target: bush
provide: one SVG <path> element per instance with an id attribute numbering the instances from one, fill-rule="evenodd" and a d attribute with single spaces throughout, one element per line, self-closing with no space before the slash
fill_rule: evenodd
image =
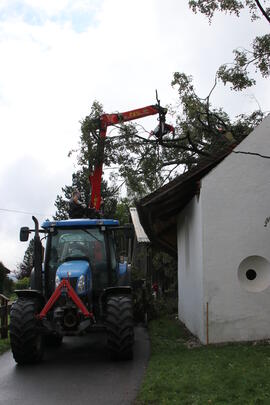
<path id="1" fill-rule="evenodd" d="M 24 279 L 18 280 L 15 284 L 15 289 L 21 290 L 24 289 L 28 289 L 30 286 L 30 278 L 26 277 L 22 278 Z"/>
<path id="2" fill-rule="evenodd" d="M 174 297 L 171 297 L 164 296 L 151 300 L 148 310 L 148 316 L 149 320 L 156 319 L 169 315 L 177 314 L 178 310 L 178 298 Z"/>
<path id="3" fill-rule="evenodd" d="M 146 311 L 148 320 L 157 319 L 169 315 L 177 314 L 178 310 L 178 298 L 174 296 L 164 295 L 160 297 L 155 298 L 153 294 L 152 288 L 149 284 L 145 287 L 141 286 L 136 287 L 135 289 L 133 284 L 134 313 L 134 317 L 135 321 L 139 322 L 143 322 L 145 319 L 145 313 Z"/>
<path id="4" fill-rule="evenodd" d="M 159 318 L 168 315 L 177 314 L 178 310 L 178 302 L 177 285 L 172 284 L 170 289 L 162 292 L 160 288 L 155 298 L 154 293 L 152 285 L 150 280 L 145 280 L 143 271 L 133 267 L 132 270 L 132 283 L 133 289 L 134 311 L 134 317 L 135 321 L 140 322 L 144 322 L 145 318 L 145 313 L 147 313 L 148 320 L 158 319 Z"/>

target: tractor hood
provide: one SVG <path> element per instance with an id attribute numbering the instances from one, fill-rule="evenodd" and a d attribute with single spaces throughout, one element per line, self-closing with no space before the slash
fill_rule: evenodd
<path id="1" fill-rule="evenodd" d="M 59 266 L 56 273 L 60 278 L 60 279 L 67 278 L 71 278 L 75 277 L 77 278 L 81 276 L 81 275 L 85 275 L 85 276 L 89 273 L 90 265 L 89 267 L 89 262 L 85 260 L 71 260 L 66 262 L 65 262 Z"/>

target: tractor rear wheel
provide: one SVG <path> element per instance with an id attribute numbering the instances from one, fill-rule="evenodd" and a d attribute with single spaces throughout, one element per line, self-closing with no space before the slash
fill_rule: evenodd
<path id="1" fill-rule="evenodd" d="M 133 311 L 132 298 L 128 296 L 113 296 L 108 298 L 107 303 L 107 314 L 106 318 L 107 336 L 107 340 L 108 348 L 111 358 L 115 360 L 131 360 L 133 357 L 134 331 L 133 326 Z"/>
<path id="2" fill-rule="evenodd" d="M 19 364 L 35 363 L 41 360 L 44 352 L 43 337 L 38 329 L 38 323 L 36 315 L 39 311 L 39 309 L 37 301 L 33 299 L 23 298 L 19 298 L 12 306 L 10 316 L 10 337 L 11 347 L 14 359 Z"/>

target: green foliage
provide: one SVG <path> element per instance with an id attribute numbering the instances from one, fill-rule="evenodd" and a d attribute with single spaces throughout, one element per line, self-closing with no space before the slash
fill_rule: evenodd
<path id="1" fill-rule="evenodd" d="M 151 272 L 145 276 L 145 269 L 135 267 L 134 265 L 132 268 L 132 279 L 134 291 L 134 311 L 136 320 L 143 321 L 145 312 L 147 312 L 148 320 L 160 318 L 165 315 L 177 313 L 178 302 L 177 264 L 176 259 L 159 250 L 159 251 L 152 251 L 152 257 Z M 153 283 L 157 283 L 159 290 L 157 294 L 154 294 Z M 146 280 L 143 287 L 142 280 Z"/>
<path id="2" fill-rule="evenodd" d="M 155 281 L 159 284 L 160 292 L 164 295 L 173 297 L 177 297 L 177 288 L 178 290 L 177 283 L 177 259 L 171 256 L 166 253 L 159 250 L 154 249 L 153 256 L 152 265 L 154 270 L 155 276 Z"/>
<path id="3" fill-rule="evenodd" d="M 201 98 L 197 95 L 191 77 L 183 73 L 175 72 L 172 83 L 179 95 L 179 102 L 177 108 L 169 108 L 175 120 L 175 135 L 167 134 L 162 139 L 158 139 L 145 133 L 140 126 L 133 123 L 119 125 L 117 130 L 108 131 L 104 146 L 100 139 L 99 132 L 98 118 L 103 112 L 103 106 L 95 100 L 92 106 L 90 112 L 81 123 L 81 132 L 78 150 L 69 153 L 77 153 L 78 170 L 72 176 L 72 184 L 62 188 L 62 194 L 57 196 L 55 204 L 57 209 L 54 219 L 68 219 L 68 202 L 74 189 L 81 191 L 82 201 L 88 206 L 91 191 L 88 177 L 103 155 L 104 167 L 118 166 L 118 178 L 126 185 L 127 193 L 127 199 L 123 200 L 119 195 L 119 189 L 115 184 L 116 175 L 110 175 L 110 186 L 106 181 L 102 181 L 102 196 L 105 202 L 105 217 L 115 218 L 119 216 L 121 223 L 125 223 L 128 216 L 127 205 L 131 205 L 136 200 L 155 190 L 176 176 L 179 168 L 189 169 L 196 165 L 202 158 L 211 160 L 213 157 L 248 135 L 263 117 L 262 112 L 256 112 L 248 116 L 238 117 L 232 121 L 223 109 L 213 107 L 209 101 L 216 85 L 211 90 L 207 97 Z"/>
<path id="4" fill-rule="evenodd" d="M 15 289 L 21 290 L 22 289 L 28 289 L 30 286 L 30 281 L 29 277 L 25 277 L 20 279 L 15 283 Z"/>
<path id="5" fill-rule="evenodd" d="M 193 12 L 199 12 L 207 16 L 210 22 L 216 12 L 223 12 L 236 15 L 239 18 L 241 10 L 247 9 L 251 16 L 252 21 L 261 18 L 261 12 L 258 6 L 254 0 L 246 0 L 242 1 L 236 0 L 190 0 L 189 5 Z M 263 1 L 264 4 L 270 3 L 267 1 Z M 270 10 L 266 9 L 268 15 Z"/>
<path id="6" fill-rule="evenodd" d="M 121 125 L 119 136 L 111 138 L 108 142 L 114 151 L 114 157 L 118 166 L 120 167 L 119 171 L 120 175 L 125 181 L 128 192 L 128 196 L 132 195 L 134 199 L 139 199 L 146 194 L 153 191 L 161 185 L 163 181 L 163 176 L 161 170 L 163 168 L 162 157 L 162 151 L 157 141 L 155 140 L 148 139 L 139 135 L 139 131 L 134 124 Z"/>
<path id="7" fill-rule="evenodd" d="M 254 66 L 257 72 L 258 70 L 264 78 L 268 77 L 270 73 L 270 34 L 266 34 L 255 38 L 252 45 L 252 51 L 248 51 L 244 49 L 237 49 L 233 51 L 235 56 L 233 65 L 232 66 L 225 64 L 218 69 L 217 76 L 221 79 L 224 84 L 231 83 L 231 88 L 234 90 L 241 90 L 245 88 L 250 87 L 256 84 L 255 78 L 250 77 L 249 66 Z"/>
<path id="8" fill-rule="evenodd" d="M 148 319 L 150 320 L 159 319 L 165 316 L 172 315 L 176 315 L 178 311 L 178 297 L 176 296 L 172 297 L 165 295 L 158 297 L 154 300 L 153 296 L 148 305 Z"/>
<path id="9" fill-rule="evenodd" d="M 115 212 L 115 218 L 119 220 L 120 224 L 120 225 L 124 225 L 130 223 L 130 218 L 129 220 L 130 215 L 129 210 L 129 200 L 126 198 L 122 198 L 117 204 Z"/>
<path id="10" fill-rule="evenodd" d="M 165 318 L 151 322 L 149 329 L 151 344 L 151 356 L 143 383 L 136 402 L 137 405 L 152 404 L 175 404 L 198 405 L 206 404 L 225 405 L 237 405 L 244 404 L 251 405 L 260 404 L 269 405 L 270 375 L 269 343 L 249 344 L 236 344 L 200 346 L 197 341 L 180 322 L 172 318 Z"/>
<path id="11" fill-rule="evenodd" d="M 150 290 L 147 283 L 145 285 L 145 270 L 140 268 L 140 269 L 134 266 L 133 265 L 131 269 L 131 273 L 133 292 L 133 312 L 134 318 L 136 322 L 144 322 L 145 312 L 149 306 L 149 302 L 151 299 L 151 295 Z"/>
<path id="12" fill-rule="evenodd" d="M 254 127 L 263 116 L 262 112 L 257 112 L 245 117 L 237 117 L 233 122 L 223 109 L 212 107 L 210 100 L 214 87 L 206 98 L 201 98 L 196 94 L 191 77 L 177 71 L 174 75 L 172 84 L 178 91 L 180 108 L 171 108 L 175 121 L 175 136 L 168 134 L 161 139 L 151 139 L 141 136 L 134 125 L 122 125 L 119 135 L 109 140 L 114 146 L 116 163 L 120 167 L 119 171 L 135 198 L 140 198 L 159 187 L 174 177 L 179 167 L 184 166 L 188 169 L 196 165 L 202 158 L 211 160 L 216 154 L 220 154 L 223 149 L 227 150 L 230 145 L 243 139 L 252 131 Z"/>
<path id="13" fill-rule="evenodd" d="M 105 144 L 104 164 L 108 166 L 115 165 L 119 166 L 119 175 L 126 185 L 129 202 L 138 199 L 155 190 L 166 182 L 174 178 L 179 168 L 184 166 L 188 169 L 197 164 L 203 156 L 211 160 L 216 153 L 220 153 L 234 142 L 238 142 L 248 135 L 257 123 L 260 112 L 257 113 L 257 118 L 253 123 L 254 114 L 249 117 L 245 117 L 245 123 L 242 116 L 232 121 L 223 109 L 212 107 L 210 100 L 215 85 L 206 98 L 200 98 L 196 93 L 191 77 L 177 71 L 174 75 L 172 85 L 178 90 L 180 107 L 170 109 L 175 121 L 175 135 L 167 134 L 161 140 L 142 133 L 141 127 L 133 123 L 119 125 L 118 132 L 108 133 Z M 63 190 L 67 196 L 76 185 L 80 189 L 85 190 L 84 201 L 89 194 L 88 173 L 92 171 L 95 163 L 99 158 L 99 146 L 98 127 L 95 120 L 102 109 L 101 105 L 95 102 L 92 107 L 90 113 L 82 123 L 82 133 L 78 155 L 78 164 L 83 172 L 82 176 L 86 183 L 74 181 L 79 177 L 76 173 L 72 187 Z M 117 196 L 115 187 L 109 187 L 109 194 Z M 102 195 L 108 200 L 109 196 L 105 197 L 105 187 Z M 64 203 L 60 199 L 59 208 Z"/>
<path id="14" fill-rule="evenodd" d="M 212 157 L 222 152 L 222 150 L 227 150 L 233 144 L 238 143 L 247 136 L 262 119 L 264 115 L 261 111 L 254 112 L 248 116 L 238 116 L 235 120 L 231 120 L 226 112 L 221 108 L 216 108 L 211 105 L 210 98 L 216 86 L 216 82 L 207 97 L 201 99 L 196 93 L 193 84 L 192 77 L 176 72 L 172 84 L 178 91 L 182 110 L 181 112 L 175 111 L 177 122 L 177 130 L 180 135 L 179 137 L 178 146 L 182 147 L 183 151 L 181 155 L 183 161 L 189 169 L 200 160 L 202 156 L 211 160 Z"/>
<path id="15" fill-rule="evenodd" d="M 27 248 L 24 255 L 23 261 L 17 265 L 17 269 L 15 273 L 16 274 L 16 278 L 20 280 L 25 278 L 26 277 L 30 277 L 31 271 L 34 265 L 34 239 L 31 239 Z"/>
<path id="16" fill-rule="evenodd" d="M 90 187 L 89 176 L 93 171 L 98 159 L 98 152 L 99 144 L 96 132 L 96 120 L 103 111 L 102 105 L 96 101 L 94 101 L 89 114 L 81 123 L 81 132 L 78 150 L 74 150 L 70 151 L 69 156 L 76 152 L 77 157 L 77 161 L 79 169 L 72 174 L 72 184 L 62 187 L 62 195 L 57 195 L 55 203 L 56 213 L 54 219 L 59 220 L 64 219 L 68 219 L 68 201 L 71 197 L 74 190 L 79 190 L 81 194 L 81 199 L 88 207 L 91 192 Z M 107 182 L 103 179 L 101 189 L 102 196 L 105 202 L 104 212 L 104 216 L 110 218 L 114 218 L 117 202 L 117 196 L 115 192 L 115 187 L 109 187 Z M 107 164 L 112 160 L 105 154 L 104 163 Z M 109 152 L 106 147 L 105 153 L 108 154 Z"/>
<path id="17" fill-rule="evenodd" d="M 218 69 L 217 76 L 224 84 L 230 83 L 233 90 L 241 90 L 256 84 L 256 80 L 250 76 L 249 68 L 254 67 L 256 71 L 260 73 L 262 77 L 267 78 L 270 73 L 270 34 L 255 37 L 251 45 L 251 50 L 241 49 L 234 50 L 234 60 L 233 64 L 224 64 Z M 214 0 L 202 0 L 194 1 L 189 1 L 189 5 L 193 12 L 199 12 L 207 16 L 210 22 L 216 12 L 223 12 L 236 15 L 238 18 L 242 9 L 246 9 L 249 11 L 252 22 L 262 17 L 270 24 L 270 2 L 268 1 L 247 0 L 243 1 L 229 0 L 224 0 L 220 1 Z"/>

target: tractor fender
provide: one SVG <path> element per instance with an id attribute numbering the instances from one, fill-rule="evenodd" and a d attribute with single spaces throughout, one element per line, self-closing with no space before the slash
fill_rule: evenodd
<path id="1" fill-rule="evenodd" d="M 110 298 L 116 296 L 114 297 L 125 296 L 132 296 L 132 288 L 129 286 L 114 286 L 116 287 L 111 287 L 105 288 L 102 292 L 99 297 L 99 307 L 101 316 L 103 316 L 106 311 L 106 306 L 109 299 Z"/>
<path id="2" fill-rule="evenodd" d="M 132 287 L 128 286 L 117 286 L 113 287 L 110 287 L 106 288 L 103 292 L 103 298 L 107 298 L 109 296 L 118 295 L 131 295 L 132 293 Z"/>
<path id="3" fill-rule="evenodd" d="M 38 290 L 28 289 L 24 289 L 22 290 L 16 290 L 14 291 L 17 295 L 19 298 L 34 299 L 38 301 L 40 305 L 40 306 L 44 306 L 45 302 L 45 299 L 41 292 Z"/>

